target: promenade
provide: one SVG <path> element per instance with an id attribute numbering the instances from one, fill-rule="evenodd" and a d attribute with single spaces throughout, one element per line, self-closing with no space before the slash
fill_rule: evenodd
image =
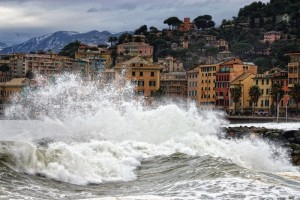
<path id="1" fill-rule="evenodd" d="M 232 123 L 258 123 L 273 122 L 277 122 L 277 117 L 269 116 L 253 116 L 231 115 L 226 118 Z M 278 120 L 278 122 L 300 122 L 300 117 L 279 117 Z"/>

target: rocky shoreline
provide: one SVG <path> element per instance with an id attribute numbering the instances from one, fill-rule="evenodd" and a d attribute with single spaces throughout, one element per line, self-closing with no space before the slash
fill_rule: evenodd
<path id="1" fill-rule="evenodd" d="M 239 127 L 228 127 L 224 128 L 225 136 L 225 138 L 230 139 L 239 139 L 251 136 L 255 136 L 278 143 L 280 145 L 286 147 L 290 149 L 291 161 L 292 161 L 294 165 L 300 166 L 300 130 L 291 130 L 285 131 L 281 129 L 270 129 L 262 127 L 261 128 L 250 126 L 252 127 L 245 126 L 241 126 Z"/>

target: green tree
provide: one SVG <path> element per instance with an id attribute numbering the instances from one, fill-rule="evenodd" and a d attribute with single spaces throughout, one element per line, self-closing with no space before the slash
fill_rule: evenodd
<path id="1" fill-rule="evenodd" d="M 74 41 L 76 42 L 72 42 L 63 47 L 63 48 L 59 53 L 59 55 L 63 56 L 72 57 L 70 58 L 75 58 L 75 53 L 78 49 L 80 45 L 80 42 L 78 41 Z"/>
<path id="2" fill-rule="evenodd" d="M 212 17 L 209 15 L 204 15 L 196 17 L 193 21 L 198 29 L 202 29 L 203 30 L 209 28 L 211 28 L 215 26 L 215 22 L 213 20 L 212 22 Z"/>
<path id="3" fill-rule="evenodd" d="M 273 103 L 276 102 L 276 106 L 277 105 L 282 97 L 283 97 L 284 93 L 284 92 L 281 85 L 278 83 L 276 83 L 272 85 L 270 93 L 272 97 Z"/>
<path id="4" fill-rule="evenodd" d="M 169 25 L 169 29 L 171 26 L 173 30 L 174 28 L 179 26 L 179 25 L 183 23 L 182 21 L 177 18 L 179 17 L 174 17 L 176 16 L 172 17 L 171 17 L 163 21 L 165 22 L 162 23 L 167 24 Z"/>
<path id="5" fill-rule="evenodd" d="M 136 30 L 135 30 L 134 34 L 137 35 L 147 35 L 148 33 L 148 29 L 147 25 L 142 25 L 141 27 Z"/>
<path id="6" fill-rule="evenodd" d="M 108 39 L 108 42 L 110 42 L 111 46 L 115 45 L 118 40 L 118 38 L 114 36 L 110 36 Z"/>
<path id="7" fill-rule="evenodd" d="M 234 109 L 234 115 L 236 112 L 237 104 L 240 100 L 242 94 L 241 87 L 236 86 L 232 88 L 230 88 L 230 92 L 231 96 L 232 99 L 235 104 Z"/>
<path id="8" fill-rule="evenodd" d="M 290 94 L 292 98 L 295 102 L 297 106 L 297 110 L 299 108 L 300 98 L 300 83 L 295 83 L 290 92 Z"/>
<path id="9" fill-rule="evenodd" d="M 149 29 L 150 32 L 153 33 L 157 33 L 158 31 L 159 30 L 155 27 L 151 26 Z"/>
<path id="10" fill-rule="evenodd" d="M 262 95 L 261 90 L 257 85 L 254 85 L 249 88 L 249 93 L 250 99 L 252 103 L 252 115 L 253 115 L 255 110 L 255 106 L 256 106 L 258 101 L 261 96 Z"/>
<path id="11" fill-rule="evenodd" d="M 242 57 L 249 51 L 253 48 L 251 44 L 246 43 L 242 43 L 236 42 L 238 43 L 234 43 L 232 47 L 232 51 L 237 55 L 241 56 Z"/>

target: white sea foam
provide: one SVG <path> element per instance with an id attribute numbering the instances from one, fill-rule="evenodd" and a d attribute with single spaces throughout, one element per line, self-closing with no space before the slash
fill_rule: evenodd
<path id="1" fill-rule="evenodd" d="M 206 155 L 224 158 L 240 166 L 252 169 L 269 172 L 294 172 L 298 171 L 290 163 L 286 150 L 257 139 L 237 140 L 239 141 L 218 139 L 222 126 L 228 122 L 222 117 L 222 113 L 212 112 L 199 112 L 193 104 L 177 105 L 172 103 L 160 105 L 153 103 L 152 107 L 144 106 L 144 101 L 135 97 L 132 92 L 133 87 L 128 84 L 120 88 L 119 80 L 108 87 L 100 87 L 93 83 L 83 81 L 75 75 L 64 75 L 56 78 L 55 83 L 46 84 L 40 89 L 29 91 L 25 97 L 14 97 L 12 106 L 8 107 L 5 113 L 7 118 L 15 119 L 24 118 L 28 120 L 8 120 L 0 121 L 0 140 L 20 141 L 24 143 L 0 143 L 0 155 L 9 155 L 9 162 L 16 170 L 34 174 L 40 174 L 58 180 L 76 184 L 99 183 L 109 181 L 130 181 L 136 178 L 135 171 L 143 159 L 155 156 L 162 156 L 180 152 L 193 156 L 201 156 Z M 40 118 L 32 121 L 32 116 Z M 41 144 L 44 140 L 49 142 Z"/>

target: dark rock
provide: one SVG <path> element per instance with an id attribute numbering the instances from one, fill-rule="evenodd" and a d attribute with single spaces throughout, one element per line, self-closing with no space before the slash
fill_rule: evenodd
<path id="1" fill-rule="evenodd" d="M 287 139 L 290 138 L 300 137 L 300 132 L 297 130 L 290 130 L 288 131 L 284 131 L 282 135 L 283 137 Z"/>
<path id="2" fill-rule="evenodd" d="M 298 151 L 300 151 L 300 145 L 299 144 L 291 143 L 290 146 L 293 151 L 293 152 Z"/>

